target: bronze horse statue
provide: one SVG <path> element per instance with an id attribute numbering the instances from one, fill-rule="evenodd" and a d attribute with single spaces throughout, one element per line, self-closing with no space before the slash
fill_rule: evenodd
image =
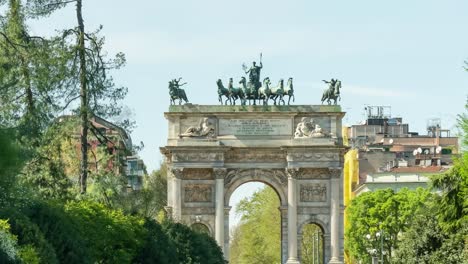
<path id="1" fill-rule="evenodd" d="M 246 103 L 245 94 L 243 89 L 241 88 L 234 88 L 233 85 L 233 79 L 231 78 L 229 79 L 228 88 L 229 93 L 231 100 L 232 98 L 233 105 L 236 105 L 236 100 L 239 99 L 240 99 L 241 103 L 241 105 L 245 105 Z"/>
<path id="2" fill-rule="evenodd" d="M 279 99 L 278 102 L 278 106 L 282 102 L 284 106 L 285 104 L 285 102 L 283 98 L 285 94 L 284 91 L 284 80 L 282 79 L 281 78 L 277 86 L 276 87 L 272 87 L 270 88 L 271 92 L 270 98 L 274 101 L 274 105 L 277 105 L 277 99 Z"/>
<path id="3" fill-rule="evenodd" d="M 288 95 L 288 105 L 290 105 L 290 102 L 292 96 L 293 102 L 295 101 L 293 85 L 293 79 L 291 76 L 288 80 L 286 87 L 284 90 L 284 96 Z"/>
<path id="4" fill-rule="evenodd" d="M 172 81 L 169 81 L 169 86 L 170 104 L 173 105 L 175 104 L 175 100 L 178 99 L 179 99 L 179 105 L 181 105 L 182 100 L 186 102 L 184 103 L 188 103 L 189 102 L 186 95 L 185 90 L 180 88 L 179 87 L 184 85 L 188 83 L 179 84 L 179 83 L 182 78 L 177 79 L 173 79 Z"/>
<path id="5" fill-rule="evenodd" d="M 258 99 L 261 100 L 263 99 L 263 105 L 268 105 L 268 101 L 270 98 L 271 94 L 271 90 L 269 86 L 271 83 L 269 77 L 266 77 L 263 81 L 263 82 L 262 86 L 258 89 Z"/>
<path id="6" fill-rule="evenodd" d="M 322 96 L 321 103 L 322 101 L 322 105 L 326 99 L 329 106 L 330 105 L 332 100 L 334 101 L 334 105 L 337 105 L 337 101 L 342 99 L 341 98 L 340 95 L 341 81 L 332 79 L 331 82 L 323 81 L 330 84 L 329 88 L 324 91 Z"/>
<path id="7" fill-rule="evenodd" d="M 247 85 L 247 81 L 245 77 L 241 77 L 241 80 L 238 82 L 243 86 L 241 87 L 243 91 L 245 96 L 245 100 L 249 100 L 249 105 L 251 105 L 251 100 L 253 100 L 253 105 L 256 105 L 256 100 L 258 99 L 257 92 L 257 91 L 254 86 L 250 85 Z"/>
<path id="8" fill-rule="evenodd" d="M 230 93 L 228 89 L 223 86 L 221 78 L 216 81 L 216 83 L 218 87 L 218 95 L 219 101 L 223 106 L 222 96 L 225 96 L 226 98 L 224 105 L 227 105 L 228 100 L 231 105 L 232 103 Z"/>

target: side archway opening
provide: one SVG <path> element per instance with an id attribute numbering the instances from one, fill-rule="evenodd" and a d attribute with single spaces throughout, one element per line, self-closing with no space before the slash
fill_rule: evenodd
<path id="1" fill-rule="evenodd" d="M 306 264 L 325 264 L 324 243 L 324 232 L 322 228 L 319 224 L 313 223 L 304 224 L 302 228 L 301 253 L 301 263 Z"/>

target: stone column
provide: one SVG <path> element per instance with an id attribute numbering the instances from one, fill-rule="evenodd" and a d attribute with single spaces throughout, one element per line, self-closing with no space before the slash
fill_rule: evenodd
<path id="1" fill-rule="evenodd" d="M 340 230 L 340 216 L 341 218 L 340 209 L 340 195 L 339 190 L 340 192 L 341 169 L 337 169 L 333 168 L 334 169 L 329 169 L 331 177 L 331 194 L 330 217 L 331 217 L 330 224 L 331 230 L 330 234 L 331 254 L 331 258 L 328 264 L 341 264 L 340 257 L 340 242 L 339 238 Z"/>
<path id="2" fill-rule="evenodd" d="M 183 175 L 183 168 L 171 168 L 172 176 L 173 174 L 172 181 L 172 191 L 172 216 L 175 222 L 181 221 L 182 214 L 181 187 L 181 179 Z"/>
<path id="3" fill-rule="evenodd" d="M 300 264 L 298 259 L 297 242 L 298 242 L 297 237 L 297 208 L 296 179 L 299 169 L 286 168 L 286 171 L 288 175 L 288 255 L 287 264 Z"/>
<path id="4" fill-rule="evenodd" d="M 215 194 L 216 194 L 215 203 L 215 239 L 223 251 L 224 254 L 224 221 L 225 215 L 224 204 L 224 177 L 228 169 L 222 168 L 215 168 L 213 170 L 216 177 Z"/>
<path id="5" fill-rule="evenodd" d="M 224 223 L 224 232 L 226 235 L 224 239 L 224 258 L 227 260 L 229 260 L 229 241 L 229 217 L 230 211 L 232 207 L 230 206 L 225 206 L 224 209 L 224 218 L 225 216 Z"/>

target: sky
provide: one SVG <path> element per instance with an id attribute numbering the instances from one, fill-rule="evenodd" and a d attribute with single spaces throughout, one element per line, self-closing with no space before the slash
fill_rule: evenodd
<path id="1" fill-rule="evenodd" d="M 218 104 L 215 80 L 221 78 L 225 84 L 230 77 L 239 80 L 243 75 L 241 64 L 249 65 L 263 53 L 262 78 L 269 76 L 274 84 L 282 78 L 294 77 L 296 104 L 319 104 L 322 93 L 326 86 L 320 80 L 335 78 L 342 80 L 341 101 L 342 110 L 347 112 L 342 124 L 355 124 L 365 119 L 364 105 L 391 105 L 392 115 L 410 124 L 410 130 L 425 134 L 426 121 L 431 118 L 442 118 L 442 127 L 455 130 L 456 115 L 463 112 L 468 94 L 468 73 L 463 69 L 464 61 L 468 59 L 468 15 L 468 0 L 400 0 L 386 1 L 364 0 L 342 1 L 244 1 L 197 0 L 175 1 L 142 0 L 136 1 L 110 0 L 83 0 L 85 28 L 91 32 L 103 24 L 102 34 L 106 36 L 106 49 L 110 55 L 120 52 L 126 53 L 127 66 L 113 73 L 116 83 L 128 87 L 129 93 L 124 103 L 131 112 L 138 126 L 131 135 L 134 142 L 144 141 L 145 148 L 140 154 L 149 170 L 157 169 L 162 160 L 159 148 L 166 144 L 167 124 L 163 114 L 169 107 L 168 81 L 181 76 L 188 84 L 184 87 L 191 104 Z M 32 34 L 43 35 L 53 34 L 54 30 L 72 27 L 77 23 L 72 4 L 45 19 L 33 21 L 30 27 Z M 250 192 L 260 185 L 251 185 Z"/>

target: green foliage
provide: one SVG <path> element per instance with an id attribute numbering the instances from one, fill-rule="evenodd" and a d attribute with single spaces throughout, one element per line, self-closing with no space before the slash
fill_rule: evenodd
<path id="1" fill-rule="evenodd" d="M 77 225 L 80 219 L 76 219 L 71 215 L 67 214 L 64 210 L 63 206 L 49 202 L 47 203 L 39 202 L 28 208 L 27 213 L 28 217 L 36 224 L 44 235 L 44 238 L 51 244 L 54 249 L 55 255 L 60 263 L 90 263 L 90 251 L 84 236 L 80 234 Z"/>
<path id="2" fill-rule="evenodd" d="M 138 191 L 128 193 L 119 199 L 119 204 L 124 211 L 131 214 L 137 214 L 144 217 L 153 218 L 157 218 L 160 213 L 165 212 L 164 208 L 167 204 L 167 171 L 166 166 L 163 162 L 159 170 L 155 170 L 149 175 L 145 175 L 144 178 L 143 188 Z"/>
<path id="3" fill-rule="evenodd" d="M 48 127 L 43 136 L 43 140 L 35 150 L 34 156 L 28 161 L 23 169 L 23 174 L 21 177 L 21 183 L 30 186 L 39 197 L 46 199 L 54 199 L 67 200 L 77 195 L 77 190 L 73 188 L 73 182 L 77 177 L 78 166 L 74 135 L 78 125 L 75 118 L 63 118 Z"/>
<path id="4" fill-rule="evenodd" d="M 65 205 L 66 212 L 77 220 L 75 224 L 81 235 L 85 238 L 86 244 L 89 244 L 90 253 L 93 259 L 102 263 L 130 263 L 143 243 L 142 238 L 144 233 L 143 226 L 144 221 L 136 217 L 125 215 L 120 211 L 110 209 L 99 203 L 87 201 L 81 201 L 79 202 L 70 202 Z"/>
<path id="5" fill-rule="evenodd" d="M 9 131 L 0 127 L 0 195 L 0 208 L 4 206 L 8 206 L 15 203 L 14 201 L 16 197 L 18 197 L 21 192 L 21 188 L 16 185 L 17 180 L 16 175 L 18 172 L 21 165 L 22 161 L 20 157 L 20 151 L 18 146 L 14 142 L 12 133 Z"/>
<path id="6" fill-rule="evenodd" d="M 133 262 L 145 264 L 154 263 L 165 264 L 169 264 L 173 263 L 173 260 L 177 258 L 175 249 L 173 244 L 164 232 L 160 224 L 150 219 L 145 219 L 144 227 L 145 229 L 145 234 L 143 238 L 143 245 L 140 249 L 137 256 L 134 258 Z"/>
<path id="7" fill-rule="evenodd" d="M 392 250 L 398 247 L 397 242 L 398 234 L 405 231 L 412 220 L 414 213 L 428 198 L 430 194 L 428 190 L 420 188 L 414 191 L 403 189 L 396 193 L 392 189 L 379 190 L 362 194 L 354 199 L 346 210 L 347 212 L 349 224 L 345 231 L 345 247 L 348 251 L 352 259 L 365 261 L 366 263 L 371 261 L 369 251 L 373 249 L 377 250 L 379 257 L 381 253 L 381 238 L 376 233 L 383 234 L 383 238 L 384 261 L 389 262 L 388 257 L 392 254 Z"/>
<path id="8" fill-rule="evenodd" d="M 460 157 L 454 157 L 454 166 L 447 172 L 440 175 L 436 175 L 432 177 L 432 186 L 442 192 L 440 199 L 437 202 L 439 206 L 438 214 L 441 225 L 444 229 L 453 231 L 467 226 L 468 224 L 468 152 L 464 151 Z M 465 107 L 467 113 L 459 114 L 459 126 L 463 131 L 463 136 L 462 140 L 464 147 L 468 147 L 468 102 Z"/>
<path id="9" fill-rule="evenodd" d="M 10 232 L 10 226 L 7 220 L 0 219 L 0 263 L 13 263 L 17 261 L 17 256 L 18 252 L 17 245 L 17 240 L 15 236 Z"/>
<path id="10" fill-rule="evenodd" d="M 36 255 L 44 263 L 59 263 L 53 247 L 47 240 L 42 232 L 38 226 L 29 218 L 24 214 L 19 211 L 17 211 L 10 209 L 7 209 L 0 211 L 0 217 L 9 219 L 11 226 L 11 232 L 17 236 L 18 240 L 18 245 L 24 247 L 33 247 Z"/>
<path id="11" fill-rule="evenodd" d="M 237 208 L 236 213 L 242 214 L 240 225 L 233 230 L 233 238 L 230 253 L 231 263 L 281 263 L 281 217 L 278 209 L 280 205 L 277 193 L 271 187 L 266 187 L 255 193 L 251 198 L 246 198 L 240 201 Z"/>
<path id="12" fill-rule="evenodd" d="M 0 115 L 0 125 L 4 125 L 17 128 L 18 137 L 25 147 L 37 146 L 43 130 L 61 108 L 60 104 L 63 100 L 62 86 L 66 71 L 64 53 L 59 40 L 30 36 L 25 21 L 25 12 L 20 0 L 10 0 L 6 20 L 0 24 Z"/>
<path id="13" fill-rule="evenodd" d="M 306 264 L 323 264 L 324 257 L 323 252 L 323 244 L 324 246 L 323 233 L 322 228 L 315 224 L 308 224 L 303 227 L 302 238 L 302 245 L 301 249 L 302 251 L 301 257 L 302 255 L 301 263 Z"/>
<path id="14" fill-rule="evenodd" d="M 184 225 L 179 223 L 165 222 L 163 226 L 164 230 L 173 243 L 177 254 L 176 263 L 185 264 L 225 264 L 225 262 L 221 249 L 212 238 L 205 234 L 196 232 Z"/>

